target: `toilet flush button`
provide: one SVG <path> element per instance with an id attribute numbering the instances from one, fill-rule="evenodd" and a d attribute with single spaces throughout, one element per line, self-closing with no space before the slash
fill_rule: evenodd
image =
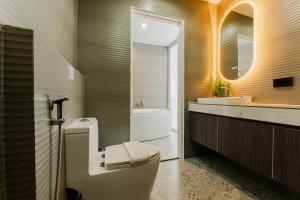
<path id="1" fill-rule="evenodd" d="M 82 119 L 80 120 L 78 121 L 80 122 L 89 122 L 89 119 Z"/>

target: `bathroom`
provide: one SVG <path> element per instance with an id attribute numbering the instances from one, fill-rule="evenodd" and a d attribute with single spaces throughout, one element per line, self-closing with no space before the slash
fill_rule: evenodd
<path id="1" fill-rule="evenodd" d="M 298 79 L 300 75 L 300 1 L 290 0 L 191 0 L 184 1 L 156 0 L 43 0 L 0 0 L 0 80 L 0 199 L 35 199 L 39 200 L 66 199 L 96 199 L 116 200 L 123 199 L 139 200 L 144 199 L 159 200 L 192 199 L 299 199 L 300 183 L 300 127 L 300 103 Z M 134 67 L 132 55 L 132 11 L 149 16 L 178 22 L 178 51 L 177 122 L 178 130 L 176 159 L 159 162 L 162 150 L 153 144 L 132 142 L 132 109 L 137 102 L 133 102 Z M 120 164 L 124 169 L 105 169 L 101 164 L 114 168 L 118 164 L 110 165 L 115 155 L 128 157 L 124 149 L 128 147 L 138 149 L 151 155 L 150 161 L 134 166 Z M 240 33 L 237 38 L 233 14 L 245 15 L 250 20 L 252 34 Z M 234 34 L 236 44 L 234 53 L 225 42 Z M 91 126 L 79 130 L 74 121 Z M 86 171 L 97 160 L 97 171 Z M 111 192 L 111 184 L 119 184 Z M 240 70 L 240 63 L 248 67 Z M 243 19 L 242 26 L 249 25 Z M 145 107 L 148 101 L 141 99 Z M 80 169 L 75 173 L 73 166 Z M 131 187 L 134 182 L 139 187 Z M 153 130 L 160 127 L 156 124 Z M 95 154 L 84 154 L 90 151 Z"/>

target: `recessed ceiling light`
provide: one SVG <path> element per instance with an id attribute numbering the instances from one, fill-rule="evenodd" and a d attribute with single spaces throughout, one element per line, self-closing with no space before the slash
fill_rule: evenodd
<path id="1" fill-rule="evenodd" d="M 141 27 L 145 29 L 146 28 L 149 26 L 145 23 L 143 23 L 142 22 Z"/>

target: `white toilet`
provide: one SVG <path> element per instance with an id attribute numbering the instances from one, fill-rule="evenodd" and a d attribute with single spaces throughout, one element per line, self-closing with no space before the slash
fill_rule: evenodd
<path id="1" fill-rule="evenodd" d="M 104 152 L 98 152 L 98 124 L 96 118 L 80 119 L 72 123 L 64 129 L 66 154 L 66 171 L 67 187 L 77 190 L 82 193 L 84 200 L 148 200 L 150 196 L 158 170 L 160 159 L 159 149 L 153 145 L 136 142 L 131 142 L 107 147 Z"/>

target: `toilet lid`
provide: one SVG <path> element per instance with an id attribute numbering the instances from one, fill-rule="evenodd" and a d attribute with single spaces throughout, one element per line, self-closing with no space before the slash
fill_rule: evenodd
<path id="1" fill-rule="evenodd" d="M 115 169 L 119 169 L 124 168 L 138 164 L 147 162 L 152 158 L 158 155 L 159 153 L 159 148 L 153 145 L 149 144 L 133 142 L 122 144 L 106 147 L 105 152 L 105 168 L 109 170 Z M 133 151 L 136 146 L 140 146 L 138 145 L 142 145 L 138 148 L 142 147 L 142 149 L 144 149 L 148 156 L 147 157 L 143 156 L 138 159 L 133 158 L 132 154 L 128 151 L 128 148 L 133 147 Z M 138 152 L 140 151 L 136 151 L 134 156 L 138 156 Z"/>

